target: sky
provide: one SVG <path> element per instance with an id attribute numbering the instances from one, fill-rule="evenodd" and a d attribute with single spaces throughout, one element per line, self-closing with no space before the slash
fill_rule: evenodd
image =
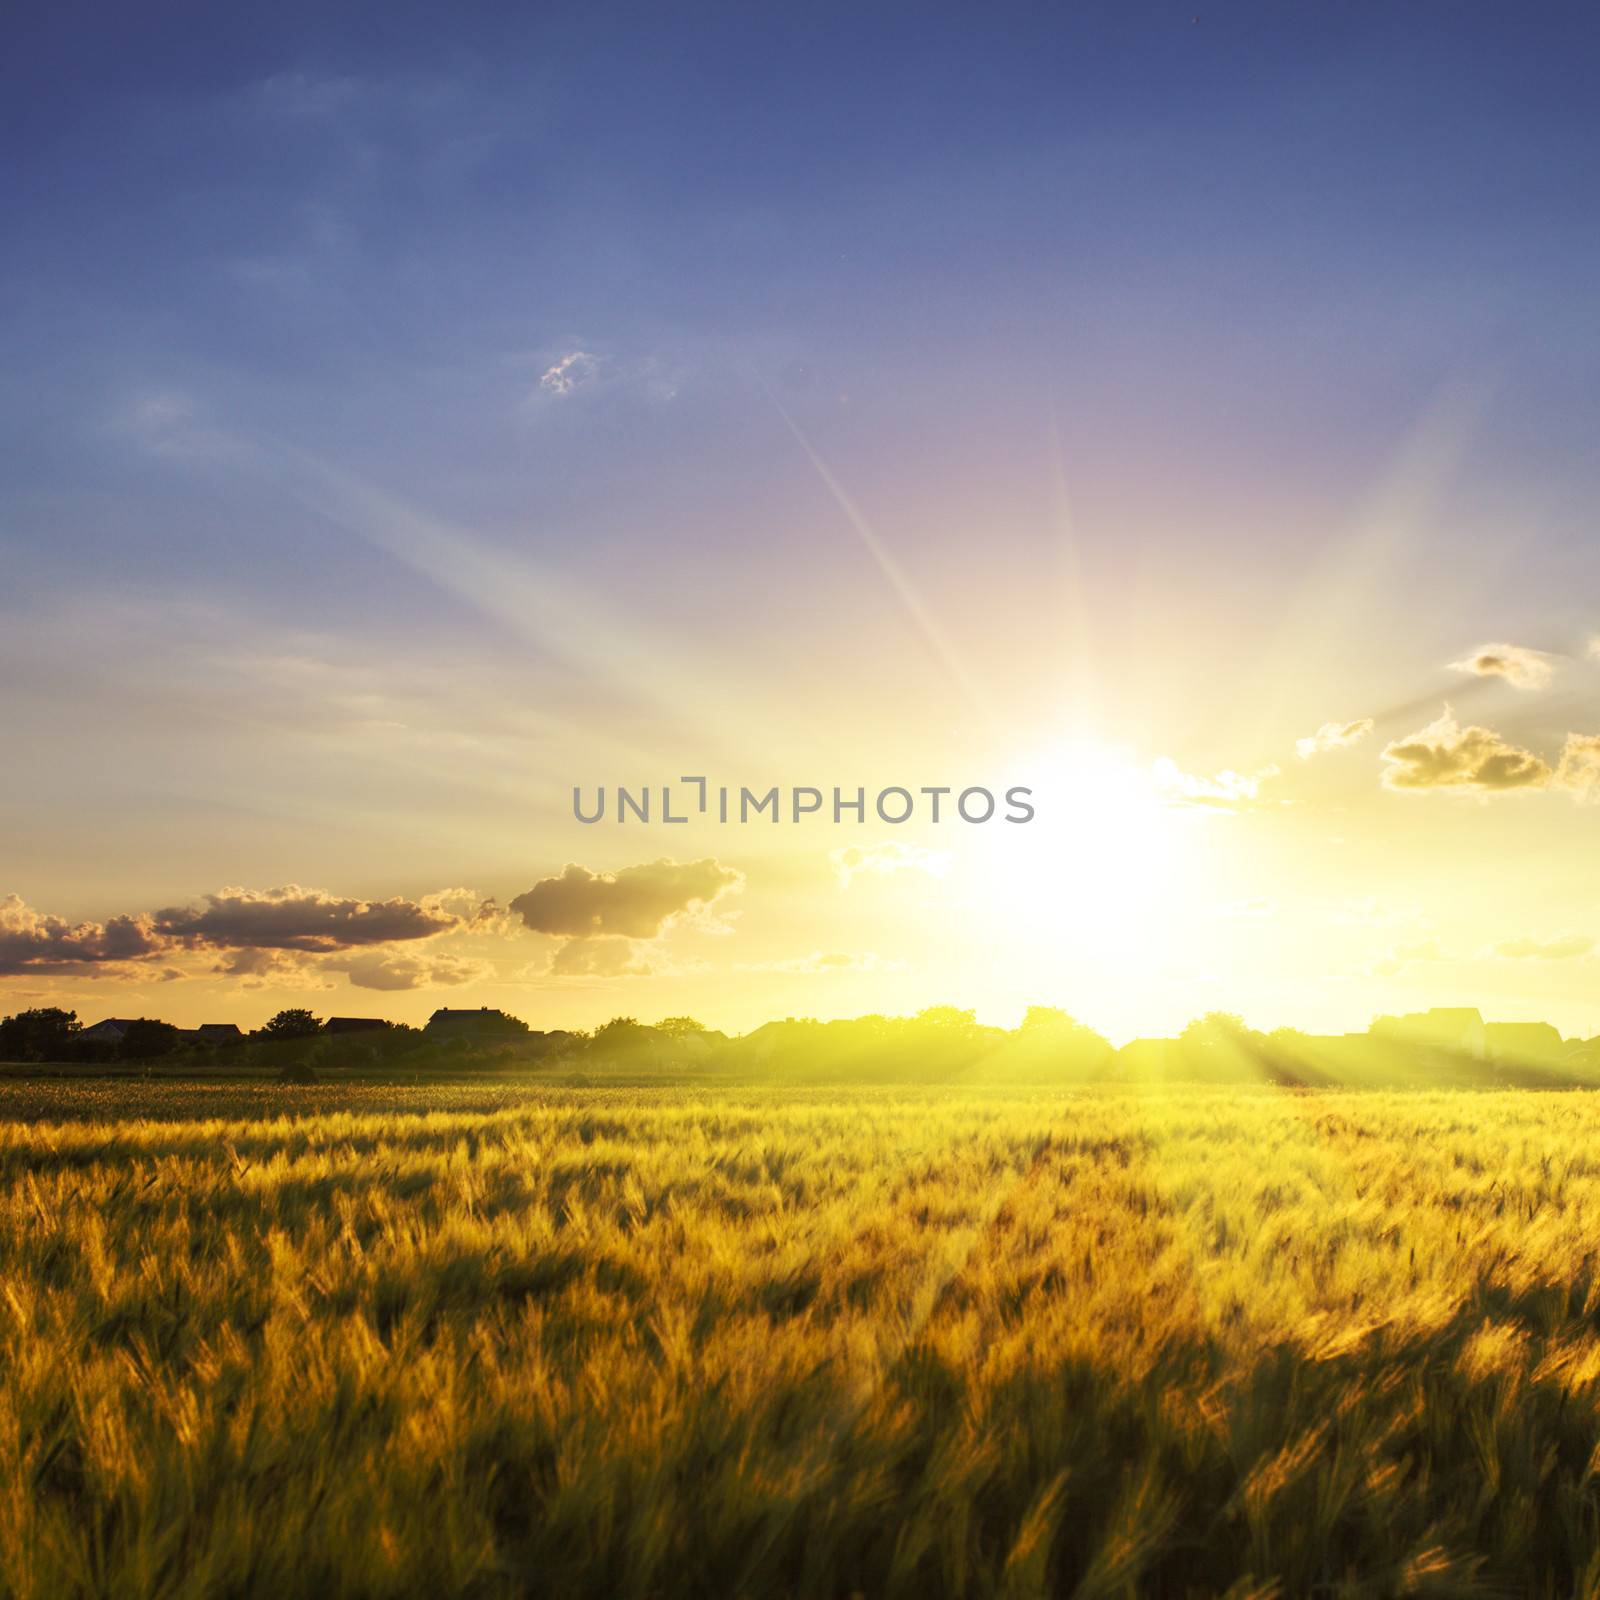
<path id="1" fill-rule="evenodd" d="M 12 21 L 0 71 L 5 226 L 0 244 L 0 1006 L 255 1024 L 284 1006 L 418 1022 L 439 1005 L 498 1005 L 542 1028 L 690 1013 L 717 1027 L 957 1004 L 1007 1025 L 1031 1002 L 1061 1006 L 1118 1041 L 1224 1008 L 1263 1028 L 1362 1029 L 1373 1015 L 1448 1003 L 1600 1034 L 1599 311 L 1597 19 L 1576 5 L 1176 6 L 49 6 Z M 660 789 L 739 788 L 866 792 L 867 816 L 661 822 Z M 577 821 L 573 798 L 623 786 L 654 791 L 651 821 Z M 929 815 L 936 787 L 1002 797 L 990 822 Z M 913 792 L 911 819 L 886 822 L 871 801 L 889 787 Z M 1031 789 L 1032 820 L 1004 821 L 1010 787 Z"/>

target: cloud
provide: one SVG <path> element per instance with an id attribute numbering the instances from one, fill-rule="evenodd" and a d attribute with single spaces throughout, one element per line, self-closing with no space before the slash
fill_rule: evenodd
<path id="1" fill-rule="evenodd" d="M 90 921 L 74 923 L 36 911 L 14 893 L 0 900 L 0 976 L 27 972 L 56 972 L 95 975 L 96 968 L 131 962 L 161 953 L 167 943 L 153 931 L 148 916 L 116 916 L 103 923 Z"/>
<path id="2" fill-rule="evenodd" d="M 593 938 L 570 938 L 553 951 L 548 971 L 551 976 L 575 978 L 584 977 L 638 977 L 655 975 L 659 969 L 646 948 L 626 937 L 607 935 Z"/>
<path id="3" fill-rule="evenodd" d="M 1570 934 L 1544 940 L 1530 937 L 1521 937 L 1504 940 L 1493 946 L 1492 954 L 1505 959 L 1546 961 L 1576 959 L 1589 955 L 1595 949 L 1595 940 L 1591 937 L 1579 934 Z"/>
<path id="4" fill-rule="evenodd" d="M 1489 728 L 1459 725 L 1448 705 L 1440 717 L 1423 729 L 1388 744 L 1380 754 L 1388 766 L 1381 779 L 1387 788 L 1413 792 L 1444 788 L 1489 793 L 1549 787 L 1556 775 L 1544 758 L 1511 744 Z M 1600 771 L 1600 752 L 1595 761 Z"/>
<path id="5" fill-rule="evenodd" d="M 1483 645 L 1466 658 L 1449 664 L 1449 670 L 1480 676 L 1500 676 L 1516 688 L 1529 691 L 1547 688 L 1555 669 L 1555 659 L 1543 652 L 1510 644 L 1497 642 Z"/>
<path id="6" fill-rule="evenodd" d="M 0 977 L 30 971 L 132 977 L 143 963 L 185 951 L 226 952 L 213 970 L 257 986 L 314 980 L 305 957 L 337 954 L 344 950 L 418 941 L 477 924 L 485 905 L 467 891 L 449 890 L 418 902 L 398 897 L 383 901 L 363 901 L 290 885 L 264 891 L 228 888 L 205 897 L 204 904 L 74 923 L 33 910 L 15 893 L 0 901 Z M 464 899 L 474 907 L 469 917 L 450 908 Z"/>
<path id="7" fill-rule="evenodd" d="M 205 897 L 205 907 L 172 907 L 156 912 L 152 924 L 157 935 L 175 945 L 220 948 L 277 949 L 330 954 L 341 949 L 429 938 L 461 926 L 461 918 L 437 903 L 429 905 L 397 897 L 380 902 L 338 897 L 292 884 L 262 891 L 231 887 Z"/>
<path id="8" fill-rule="evenodd" d="M 584 940 L 612 934 L 627 939 L 654 939 L 673 921 L 713 905 L 722 895 L 741 889 L 745 875 L 710 858 L 682 864 L 663 857 L 651 863 L 624 868 L 614 873 L 595 873 L 578 864 L 568 864 L 559 876 L 544 879 L 511 901 L 510 908 L 532 932 Z"/>
<path id="9" fill-rule="evenodd" d="M 1394 906 L 1383 903 L 1375 897 L 1370 896 L 1364 899 L 1349 902 L 1333 914 L 1333 921 L 1342 925 L 1372 927 L 1395 927 L 1422 924 L 1428 920 L 1417 906 Z"/>
<path id="10" fill-rule="evenodd" d="M 494 975 L 494 968 L 488 962 L 446 955 L 420 956 L 403 952 L 367 951 L 355 956 L 328 959 L 320 964 L 323 971 L 343 971 L 353 986 L 380 991 L 399 991 L 452 986 L 485 981 Z"/>
<path id="11" fill-rule="evenodd" d="M 1296 748 L 1301 759 L 1306 760 L 1329 751 L 1354 745 L 1373 731 L 1375 721 L 1371 718 L 1362 718 L 1343 723 L 1329 722 L 1322 724 L 1314 734 L 1296 739 Z"/>
<path id="12" fill-rule="evenodd" d="M 477 924 L 492 922 L 498 910 L 492 897 L 487 897 L 474 889 L 463 887 L 453 887 L 420 896 L 418 904 L 426 911 L 451 917 L 464 924 L 469 923 Z"/>
<path id="13" fill-rule="evenodd" d="M 842 847 L 829 852 L 829 859 L 839 876 L 841 885 L 848 886 L 854 877 L 863 874 L 889 875 L 904 871 L 917 871 L 933 876 L 943 876 L 948 870 L 951 858 L 948 852 L 931 850 L 917 845 L 895 841 Z"/>
<path id="14" fill-rule="evenodd" d="M 239 948 L 226 952 L 211 969 L 214 973 L 240 980 L 240 987 L 247 990 L 279 989 L 332 988 L 333 984 L 318 973 L 312 957 L 298 952 L 266 949 Z"/>
<path id="15" fill-rule="evenodd" d="M 870 973 L 901 972 L 906 970 L 905 962 L 886 960 L 871 952 L 848 953 L 814 951 L 808 955 L 756 963 L 735 964 L 736 971 L 819 976 L 846 973 Z"/>
<path id="16" fill-rule="evenodd" d="M 596 382 L 599 376 L 599 369 L 595 357 L 582 349 L 575 349 L 563 355 L 541 375 L 537 386 L 542 392 L 558 397 L 565 397 Z"/>
<path id="17" fill-rule="evenodd" d="M 1438 962 L 1452 959 L 1444 953 L 1437 938 L 1429 937 L 1413 943 L 1398 945 L 1386 956 L 1374 964 L 1372 971 L 1377 976 L 1395 976 L 1402 972 L 1408 965 L 1419 962 Z"/>
<path id="18" fill-rule="evenodd" d="M 690 925 L 704 932 L 727 933 L 727 924 L 711 913 L 722 896 L 742 889 L 745 875 L 710 858 L 684 863 L 665 858 L 609 873 L 596 873 L 570 862 L 560 875 L 541 880 L 511 901 L 508 911 L 519 917 L 527 929 L 564 940 L 551 956 L 547 975 L 565 978 L 647 976 L 663 971 L 660 956 L 644 946 L 673 927 Z"/>
<path id="19" fill-rule="evenodd" d="M 1600 735 L 1570 733 L 1566 738 L 1553 781 L 1555 785 L 1571 792 L 1582 802 L 1591 802 L 1600 797 Z"/>
<path id="20" fill-rule="evenodd" d="M 370 96 L 372 88 L 362 80 L 347 76 L 312 76 L 302 72 L 274 74 L 254 85 L 247 96 L 264 115 L 292 120 L 324 121 L 332 119 L 354 107 Z"/>
<path id="21" fill-rule="evenodd" d="M 1170 758 L 1162 757 L 1153 762 L 1152 773 L 1157 790 L 1169 804 L 1198 806 L 1216 809 L 1247 809 L 1258 802 L 1262 784 L 1280 775 L 1277 765 L 1269 765 L 1251 774 L 1245 774 L 1226 769 L 1210 777 L 1185 773 Z"/>

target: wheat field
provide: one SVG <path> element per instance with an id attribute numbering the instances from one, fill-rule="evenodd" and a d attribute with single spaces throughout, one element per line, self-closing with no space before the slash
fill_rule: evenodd
<path id="1" fill-rule="evenodd" d="M 0 1089 L 0 1591 L 7 1595 L 1128 1596 L 1600 1595 L 1600 1099 L 1587 1094 L 949 1089 L 311 1087 L 30 1083 Z"/>

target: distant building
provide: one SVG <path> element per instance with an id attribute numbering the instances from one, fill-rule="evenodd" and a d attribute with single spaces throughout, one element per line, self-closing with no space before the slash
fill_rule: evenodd
<path id="1" fill-rule="evenodd" d="M 1548 1023 L 1489 1023 L 1485 1028 L 1487 1048 L 1490 1058 L 1496 1061 L 1537 1061 L 1558 1059 L 1565 1053 L 1566 1042 L 1556 1028 Z"/>
<path id="2" fill-rule="evenodd" d="M 243 1043 L 245 1036 L 237 1025 L 232 1023 L 211 1023 L 199 1025 L 193 1032 L 197 1043 L 213 1048 Z"/>
<path id="3" fill-rule="evenodd" d="M 1395 1043 L 1444 1051 L 1480 1059 L 1485 1058 L 1487 1051 L 1486 1029 L 1479 1009 L 1434 1007 L 1425 1012 L 1378 1017 L 1371 1026 L 1371 1034 Z"/>
<path id="4" fill-rule="evenodd" d="M 121 1044 L 128 1030 L 136 1019 L 118 1018 L 107 1018 L 89 1027 L 82 1029 L 78 1035 L 79 1041 L 93 1045 L 116 1046 Z"/>
<path id="5" fill-rule="evenodd" d="M 424 1030 L 431 1037 L 465 1037 L 527 1033 L 526 1024 L 500 1010 L 483 1007 L 475 1009 L 440 1008 L 432 1014 Z"/>
<path id="6" fill-rule="evenodd" d="M 322 1031 L 326 1034 L 337 1035 L 361 1033 L 388 1029 L 391 1025 L 384 1019 L 349 1017 L 331 1017 L 324 1023 Z"/>

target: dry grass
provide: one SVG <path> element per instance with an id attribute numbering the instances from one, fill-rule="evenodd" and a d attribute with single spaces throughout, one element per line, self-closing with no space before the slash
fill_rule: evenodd
<path id="1" fill-rule="evenodd" d="M 43 1085 L 4 1091 L 0 1140 L 0 1590 L 9 1595 L 1077 1595 L 1600 1595 L 1600 1100 L 1585 1094 L 1290 1094 L 1263 1092 L 778 1091 L 221 1090 Z"/>

